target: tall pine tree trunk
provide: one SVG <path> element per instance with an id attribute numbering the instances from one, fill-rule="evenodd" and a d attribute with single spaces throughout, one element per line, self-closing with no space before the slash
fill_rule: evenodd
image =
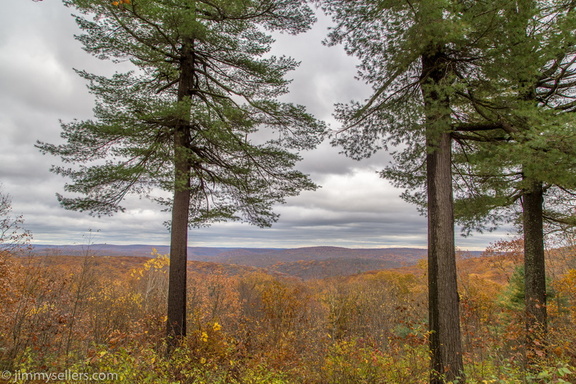
<path id="1" fill-rule="evenodd" d="M 429 321 L 430 333 L 431 369 L 430 383 L 437 384 L 457 380 L 460 384 L 464 382 L 461 340 L 459 306 L 454 238 L 454 223 L 451 160 L 451 146 L 449 104 L 448 96 L 438 94 L 435 87 L 447 76 L 447 66 L 441 53 L 422 57 L 424 83 L 422 87 L 426 112 L 427 158 L 428 234 L 428 274 L 429 296 Z"/>
<path id="2" fill-rule="evenodd" d="M 525 271 L 525 298 L 527 343 L 526 347 L 527 363 L 529 367 L 537 364 L 538 359 L 544 356 L 546 352 L 547 322 L 545 260 L 543 226 L 543 186 L 541 182 L 531 181 L 523 194 L 523 216 Z"/>
<path id="3" fill-rule="evenodd" d="M 169 353 L 178 343 L 180 339 L 186 335 L 186 309 L 187 255 L 190 194 L 190 172 L 187 157 L 183 155 L 176 156 L 175 167 L 175 187 L 172 211 L 170 257 L 168 295 L 167 332 Z M 183 132 L 177 132 L 174 140 L 176 152 L 183 152 L 188 135 Z"/>
<path id="4" fill-rule="evenodd" d="M 172 210 L 170 256 L 168 295 L 167 328 L 168 354 L 169 354 L 182 338 L 186 336 L 187 264 L 188 229 L 191 192 L 190 188 L 191 166 L 190 159 L 191 137 L 191 125 L 189 111 L 187 116 L 179 116 L 179 122 L 174 131 L 174 194 Z M 182 48 L 181 75 L 178 86 L 178 103 L 189 102 L 194 92 L 194 61 L 193 42 L 191 38 Z"/>
<path id="5" fill-rule="evenodd" d="M 172 217 L 170 243 L 170 266 L 168 284 L 168 309 L 167 330 L 168 341 L 170 348 L 175 347 L 179 339 L 186 336 L 186 274 L 188 238 L 188 215 L 190 203 L 190 181 L 185 181 L 186 175 L 189 171 L 183 161 L 176 163 L 176 172 L 180 175 L 175 179 L 182 182 L 181 184 L 177 183 L 172 208 Z M 179 138 L 174 141 L 180 141 Z"/>

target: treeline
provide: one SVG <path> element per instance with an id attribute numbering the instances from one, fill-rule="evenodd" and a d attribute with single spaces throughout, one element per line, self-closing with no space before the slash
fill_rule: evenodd
<path id="1" fill-rule="evenodd" d="M 0 369 L 12 372 L 58 372 L 67 369 L 79 372 L 113 372 L 119 374 L 120 382 L 189 383 L 425 383 L 429 380 L 428 317 L 426 263 L 394 271 L 384 270 L 350 276 L 308 281 L 271 275 L 262 271 L 212 270 L 189 268 L 187 320 L 190 332 L 170 360 L 165 360 L 166 344 L 165 336 L 169 257 L 156 254 L 153 259 L 116 257 L 74 256 L 13 257 L 3 252 L 0 266 L 0 317 Z M 549 356 L 539 356 L 540 374 L 532 374 L 525 369 L 523 288 L 521 252 L 494 255 L 477 259 L 459 260 L 459 277 L 464 353 L 468 379 L 472 383 L 509 383 L 540 382 L 552 383 L 571 382 L 576 378 L 576 338 L 572 332 L 576 322 L 576 261 L 574 250 L 564 248 L 549 257 L 556 275 L 549 282 L 550 298 L 548 308 L 550 315 Z M 508 247 L 518 249 L 518 243 L 507 243 Z"/>

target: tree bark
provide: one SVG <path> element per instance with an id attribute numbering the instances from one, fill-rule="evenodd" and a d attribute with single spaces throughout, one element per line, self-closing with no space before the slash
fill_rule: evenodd
<path id="1" fill-rule="evenodd" d="M 186 336 L 187 264 L 188 229 L 191 192 L 191 164 L 190 159 L 191 137 L 191 128 L 190 115 L 179 117 L 179 123 L 174 130 L 174 155 L 174 194 L 172 210 L 170 257 L 168 292 L 167 329 L 168 354 L 174 349 L 182 338 Z M 195 64 L 193 48 L 193 42 L 191 38 L 182 48 L 181 57 L 181 75 L 178 87 L 178 102 L 186 102 L 194 93 L 194 69 Z"/>
<path id="2" fill-rule="evenodd" d="M 181 339 L 186 336 L 186 316 L 187 256 L 190 191 L 189 168 L 185 159 L 175 160 L 175 187 L 172 211 L 170 257 L 168 293 L 167 332 L 169 354 Z M 180 151 L 184 145 L 183 133 L 174 135 L 175 149 Z"/>
<path id="3" fill-rule="evenodd" d="M 430 344 L 432 356 L 432 372 L 431 383 L 442 383 L 459 379 L 462 383 L 463 373 L 459 305 L 454 239 L 454 228 L 451 165 L 451 140 L 449 134 L 443 133 L 438 146 L 427 157 L 428 207 L 428 252 L 429 316 L 431 337 Z"/>
<path id="4" fill-rule="evenodd" d="M 526 357 L 528 367 L 536 365 L 539 359 L 545 356 L 546 352 L 547 324 L 545 259 L 543 225 L 543 184 L 533 180 L 523 194 L 523 216 L 525 271 L 525 296 L 526 318 Z"/>
<path id="5" fill-rule="evenodd" d="M 438 384 L 457 380 L 461 384 L 465 381 L 462 357 L 459 306 L 454 238 L 454 220 L 451 163 L 451 148 L 449 101 L 447 97 L 438 93 L 434 88 L 446 77 L 447 67 L 441 52 L 430 56 L 424 56 L 422 60 L 425 83 L 422 88 L 426 112 L 427 160 L 428 234 L 428 274 L 429 296 L 429 320 L 431 363 L 430 383 Z"/>

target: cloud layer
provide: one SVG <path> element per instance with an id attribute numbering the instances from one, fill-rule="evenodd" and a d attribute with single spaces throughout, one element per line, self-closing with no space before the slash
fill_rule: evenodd
<path id="1" fill-rule="evenodd" d="M 58 205 L 54 194 L 62 191 L 65 180 L 50 173 L 49 168 L 57 159 L 42 156 L 33 145 L 38 140 L 54 143 L 59 142 L 60 122 L 90 117 L 93 99 L 73 68 L 100 73 L 112 73 L 116 67 L 87 55 L 73 36 L 78 31 L 69 10 L 57 1 L 34 2 L 30 0 L 19 0 L 8 3 L 0 15 L 0 177 L 2 191 L 11 195 L 14 213 L 25 215 L 26 227 L 33 232 L 35 242 L 47 244 L 68 244 L 92 242 L 116 244 L 168 244 L 169 236 L 164 224 L 169 215 L 151 202 L 134 198 L 127 199 L 127 213 L 103 218 L 95 218 L 82 213 L 66 211 Z M 276 210 L 282 217 L 271 229 L 260 229 L 237 223 L 225 223 L 190 231 L 190 246 L 287 247 L 326 245 L 354 247 L 426 246 L 426 220 L 416 212 L 416 208 L 399 199 L 400 191 L 391 187 L 388 182 L 379 178 L 376 172 L 386 164 L 388 157 L 384 152 L 360 163 L 339 155 L 339 150 L 324 142 L 318 149 L 304 153 L 299 168 L 309 174 L 322 188 L 290 199 Z M 292 75 L 291 93 L 284 99 L 306 106 L 310 112 L 336 129 L 338 125 L 331 116 L 334 103 L 362 99 L 369 95 L 367 87 L 355 80 L 355 60 L 345 55 L 341 47 L 326 47 L 321 44 L 329 22 L 321 16 L 320 21 L 310 33 L 299 36 L 278 35 L 273 54 L 293 56 L 302 64 Z M 462 248 L 479 249 L 504 235 L 500 232 L 457 241 Z"/>

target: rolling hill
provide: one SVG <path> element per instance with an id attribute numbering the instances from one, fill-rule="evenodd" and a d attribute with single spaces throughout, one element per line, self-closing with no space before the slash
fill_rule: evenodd
<path id="1" fill-rule="evenodd" d="M 233 248 L 189 247 L 188 252 L 188 257 L 190 261 L 240 266 L 265 269 L 271 272 L 285 275 L 289 275 L 303 279 L 315 279 L 336 276 L 344 276 L 374 270 L 388 269 L 413 266 L 420 260 L 426 258 L 426 249 L 410 248 L 355 249 L 338 247 L 319 246 L 288 249 L 262 248 Z M 169 247 L 165 246 L 137 245 L 118 245 L 96 244 L 91 246 L 69 245 L 56 246 L 50 245 L 36 245 L 33 251 L 35 255 L 55 256 L 60 255 L 75 256 L 92 255 L 96 256 L 137 257 L 150 257 L 153 247 L 161 254 L 169 254 Z M 472 252 L 469 256 L 479 256 L 481 252 Z"/>

